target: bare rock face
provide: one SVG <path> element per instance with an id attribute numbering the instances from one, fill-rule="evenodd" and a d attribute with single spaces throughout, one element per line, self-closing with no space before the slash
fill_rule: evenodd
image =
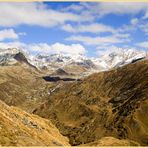
<path id="1" fill-rule="evenodd" d="M 15 59 L 20 62 L 28 63 L 28 61 L 26 57 L 25 57 L 23 53 L 19 52 L 18 53 L 14 55 L 14 59 Z"/>
<path id="2" fill-rule="evenodd" d="M 82 81 L 69 84 L 64 86 L 53 94 L 51 95 L 49 100 L 34 111 L 34 113 L 46 118 L 50 119 L 58 128 L 63 135 L 68 137 L 71 145 L 77 145 L 90 143 L 102 138 L 103 137 L 114 137 L 118 139 L 125 139 L 132 140 L 137 142 L 141 145 L 148 145 L 148 83 L 148 60 L 142 60 L 135 63 L 129 64 L 119 68 L 104 72 L 93 74 L 86 78 Z"/>
<path id="3" fill-rule="evenodd" d="M 61 135 L 57 128 L 48 120 L 42 118 L 35 115 L 29 114 L 15 107 L 10 107 L 1 101 L 0 102 L 0 145 L 3 146 L 69 146 L 68 139 Z"/>
<path id="4" fill-rule="evenodd" d="M 10 66 L 15 65 L 21 63 L 21 64 L 25 64 L 33 68 L 37 69 L 35 66 L 30 63 L 28 58 L 25 54 L 24 52 L 19 49 L 15 48 L 10 48 L 8 49 L 0 49 L 0 66 Z"/>
<path id="5" fill-rule="evenodd" d="M 27 65 L 35 69 L 37 69 L 35 66 L 28 62 L 28 60 L 23 53 L 19 52 L 18 53 L 14 55 L 14 59 L 21 63 L 25 63 Z"/>

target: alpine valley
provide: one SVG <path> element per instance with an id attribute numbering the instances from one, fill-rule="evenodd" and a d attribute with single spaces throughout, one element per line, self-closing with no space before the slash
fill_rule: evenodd
<path id="1" fill-rule="evenodd" d="M 10 48 L 6 49 L 0 49 L 0 146 L 147 146 L 148 144 L 148 60 L 148 53 L 143 51 L 132 49 L 120 49 L 108 52 L 98 57 L 94 58 L 79 54 L 78 55 L 58 54 L 42 55 L 44 54 L 32 55 L 28 54 L 24 50 L 16 48 Z"/>

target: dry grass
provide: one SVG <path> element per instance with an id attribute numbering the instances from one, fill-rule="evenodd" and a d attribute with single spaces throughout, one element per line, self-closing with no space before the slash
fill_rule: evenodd
<path id="1" fill-rule="evenodd" d="M 103 137 L 109 136 L 114 137 L 120 139 L 128 139 L 136 141 L 142 145 L 148 145 L 148 84 L 148 60 L 144 60 L 133 64 L 126 65 L 122 67 L 106 72 L 97 73 L 85 78 L 82 82 L 78 82 L 69 84 L 62 88 L 50 97 L 51 99 L 47 102 L 39 107 L 34 113 L 49 119 L 57 126 L 61 133 L 69 138 L 72 145 L 78 145 L 93 142 Z"/>
<path id="2" fill-rule="evenodd" d="M 69 146 L 68 139 L 64 137 L 60 134 L 58 130 L 50 121 L 34 115 L 29 114 L 15 107 L 10 107 L 1 101 L 0 102 L 0 145 L 5 146 Z"/>
<path id="3" fill-rule="evenodd" d="M 46 83 L 42 78 L 42 74 L 37 71 L 36 70 L 29 67 L 24 64 L 16 64 L 18 65 L 10 66 L 0 66 L 0 99 L 9 105 L 12 105 L 20 107 L 25 110 L 29 112 L 31 112 L 38 106 L 48 99 L 48 92 L 51 86 L 52 88 L 55 84 L 50 83 Z"/>
<path id="4" fill-rule="evenodd" d="M 82 145 L 80 146 L 141 146 L 136 142 L 131 140 L 125 139 L 121 140 L 113 137 L 104 137 L 102 138 L 97 141 Z"/>

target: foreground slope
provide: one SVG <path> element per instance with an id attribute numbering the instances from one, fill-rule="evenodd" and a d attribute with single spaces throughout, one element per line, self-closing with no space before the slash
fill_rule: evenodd
<path id="1" fill-rule="evenodd" d="M 104 137 L 100 139 L 93 142 L 92 142 L 85 144 L 79 145 L 82 146 L 140 146 L 139 143 L 136 142 L 132 140 L 124 139 L 119 139 L 112 137 Z"/>
<path id="2" fill-rule="evenodd" d="M 114 137 L 120 139 L 128 139 L 133 140 L 137 142 L 141 145 L 148 145 L 148 84 L 148 60 L 143 60 L 135 63 L 129 64 L 122 67 L 105 72 L 97 73 L 90 76 L 84 79 L 83 81 L 69 84 L 59 90 L 49 97 L 49 101 L 45 103 L 35 110 L 34 109 L 34 113 L 49 119 L 57 126 L 61 133 L 69 138 L 72 145 L 78 145 L 93 142 L 103 137 Z"/>
<path id="3" fill-rule="evenodd" d="M 68 139 L 62 136 L 56 127 L 48 120 L 38 117 L 39 116 L 29 114 L 15 107 L 10 107 L 1 101 L 0 102 L 0 145 L 3 146 L 69 146 Z"/>

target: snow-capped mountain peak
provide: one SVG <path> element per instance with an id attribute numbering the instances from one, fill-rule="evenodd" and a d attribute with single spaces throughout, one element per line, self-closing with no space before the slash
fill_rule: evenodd
<path id="1" fill-rule="evenodd" d="M 27 55 L 23 50 L 16 48 L 10 48 L 6 49 L 0 49 L 0 65 L 12 65 L 18 63 L 16 62 L 25 63 L 31 66 L 31 64 L 27 61 L 30 61 L 29 56 L 27 56 Z"/>
<path id="2" fill-rule="evenodd" d="M 8 54 L 13 55 L 21 51 L 19 50 L 21 49 L 15 48 L 10 48 L 6 49 L 0 49 L 0 55 L 3 55 Z"/>
<path id="3" fill-rule="evenodd" d="M 84 67 L 84 68 L 89 70 L 89 71 L 93 70 L 98 71 L 102 71 L 107 70 L 112 68 L 117 67 L 130 63 L 134 60 L 141 59 L 147 57 L 148 57 L 148 56 L 147 52 L 142 51 L 133 49 L 119 49 L 121 48 L 114 50 L 107 50 L 104 54 L 97 58 L 89 58 L 84 55 L 80 54 L 75 55 L 61 54 L 57 54 L 43 55 L 45 54 L 31 55 L 27 54 L 21 50 L 16 48 L 10 48 L 8 49 L 0 49 L 0 64 L 13 64 L 17 62 L 18 58 L 20 59 L 21 57 L 27 62 L 28 63 L 35 66 L 39 69 L 41 69 L 45 67 L 50 70 L 55 70 L 59 68 L 62 68 L 66 66 L 73 66 L 71 65 L 77 66 Z M 17 54 L 17 59 L 16 57 Z"/>
<path id="4" fill-rule="evenodd" d="M 100 57 L 101 61 L 104 61 L 109 67 L 110 68 L 116 67 L 122 65 L 127 64 L 131 62 L 132 62 L 132 60 L 140 58 L 145 58 L 147 55 L 147 53 L 143 51 L 132 49 L 120 49 L 119 47 L 119 49 L 112 51 L 108 51 L 104 53 L 105 54 Z"/>

